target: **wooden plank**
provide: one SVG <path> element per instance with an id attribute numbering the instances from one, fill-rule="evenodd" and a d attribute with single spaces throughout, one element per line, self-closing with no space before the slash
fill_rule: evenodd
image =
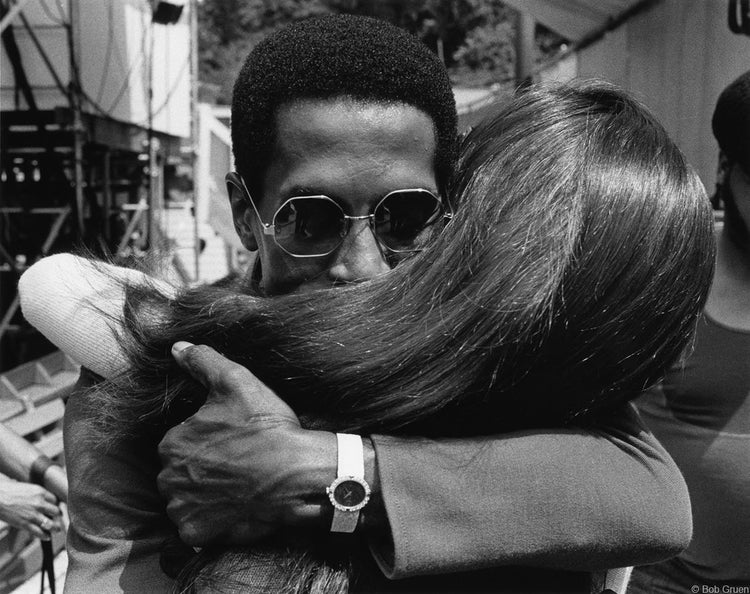
<path id="1" fill-rule="evenodd" d="M 9 419 L 5 421 L 5 425 L 12 430 L 22 436 L 27 436 L 35 431 L 37 431 L 62 419 L 64 412 L 64 405 L 60 399 L 57 399 L 37 407 L 33 410 Z"/>
<path id="2" fill-rule="evenodd" d="M 23 414 L 25 410 L 25 408 L 21 402 L 14 400 L 0 399 L 0 422 L 4 422 L 8 419 Z"/>
<path id="3" fill-rule="evenodd" d="M 34 407 L 33 406 L 27 395 L 21 393 L 7 375 L 0 375 L 0 390 L 2 390 L 3 397 L 16 402 L 21 405 L 22 409 L 29 410 Z"/>
<path id="4" fill-rule="evenodd" d="M 20 391 L 21 398 L 32 402 L 36 407 L 51 401 L 66 398 L 74 386 L 78 377 L 78 373 L 66 372 L 64 377 L 60 377 L 54 376 L 55 381 L 52 386 L 47 386 L 40 384 L 34 384 Z"/>
<path id="5" fill-rule="evenodd" d="M 17 529 L 11 529 L 4 540 L 12 543 L 8 551 L 0 551 L 0 592 L 7 592 L 14 588 L 19 586 L 41 569 L 42 555 L 40 541 L 35 538 L 25 539 Z M 56 554 L 64 548 L 65 538 L 64 532 L 52 534 L 53 550 Z"/>
<path id="6" fill-rule="evenodd" d="M 0 114 L 0 121 L 4 127 L 23 125 L 40 125 L 53 124 L 57 123 L 55 111 L 51 110 L 39 110 L 35 112 L 28 110 L 3 110 Z"/>
<path id="7" fill-rule="evenodd" d="M 79 372 L 80 366 L 73 361 L 68 355 L 61 351 L 58 350 L 37 360 L 41 364 L 52 374 L 63 371 Z"/>
<path id="8" fill-rule="evenodd" d="M 49 401 L 65 397 L 69 394 L 76 382 L 79 374 L 79 367 L 66 355 L 58 351 L 40 359 L 19 366 L 0 375 L 0 399 L 17 400 L 24 404 L 27 408 L 34 405 L 38 406 Z M 0 410 L 0 419 L 6 418 Z"/>
<path id="9" fill-rule="evenodd" d="M 0 375 L 0 398 L 4 399 L 13 400 L 19 400 L 19 394 L 17 389 L 13 382 L 5 375 Z"/>
<path id="10" fill-rule="evenodd" d="M 50 432 L 41 437 L 38 441 L 32 443 L 49 458 L 55 459 L 62 455 L 64 450 L 63 433 L 61 427 L 57 427 Z"/>
<path id="11" fill-rule="evenodd" d="M 8 130 L 4 135 L 4 143 L 15 148 L 26 148 L 43 147 L 49 145 L 56 147 L 67 147 L 72 145 L 73 141 L 73 133 L 65 130 L 50 131 L 38 132 Z"/>

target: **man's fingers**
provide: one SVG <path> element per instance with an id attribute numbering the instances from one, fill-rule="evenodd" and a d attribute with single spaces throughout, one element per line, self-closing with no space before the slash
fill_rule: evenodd
<path id="1" fill-rule="evenodd" d="M 173 344 L 171 351 L 172 355 L 179 366 L 190 374 L 193 378 L 197 380 L 207 388 L 211 383 L 211 377 L 209 377 L 208 370 L 204 361 L 205 358 L 193 344 L 185 341 L 180 341 Z"/>

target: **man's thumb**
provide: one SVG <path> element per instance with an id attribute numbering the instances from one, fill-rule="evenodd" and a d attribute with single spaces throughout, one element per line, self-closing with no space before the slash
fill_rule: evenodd
<path id="1" fill-rule="evenodd" d="M 179 341 L 174 343 L 172 347 L 172 351 L 173 355 L 177 355 L 187 348 L 194 346 L 192 343 L 185 341 Z"/>
<path id="2" fill-rule="evenodd" d="M 223 376 L 237 365 L 222 356 L 212 348 L 205 345 L 195 345 L 186 341 L 179 341 L 173 344 L 171 351 L 174 358 L 178 365 L 206 388 L 218 388 Z"/>
<path id="3" fill-rule="evenodd" d="M 266 386 L 246 368 L 228 359 L 207 345 L 196 345 L 182 340 L 173 345 L 172 353 L 178 365 L 209 390 L 208 398 L 213 400 L 229 398 L 233 402 L 241 402 L 256 413 L 298 420 L 292 409 L 270 389 Z"/>

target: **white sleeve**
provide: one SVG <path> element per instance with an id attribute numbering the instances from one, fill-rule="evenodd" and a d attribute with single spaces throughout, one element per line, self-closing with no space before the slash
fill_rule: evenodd
<path id="1" fill-rule="evenodd" d="M 175 289 L 169 284 L 160 282 L 138 271 L 92 261 L 69 254 L 57 254 L 38 261 L 21 276 L 18 287 L 23 315 L 30 323 L 55 345 L 83 366 L 104 377 L 111 377 L 124 369 L 126 361 L 115 334 L 122 318 L 125 286 L 129 284 L 152 283 L 171 296 Z"/>

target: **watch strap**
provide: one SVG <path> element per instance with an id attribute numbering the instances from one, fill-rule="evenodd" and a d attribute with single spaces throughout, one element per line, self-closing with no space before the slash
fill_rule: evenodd
<path id="1" fill-rule="evenodd" d="M 365 491 L 366 497 L 362 504 L 366 504 L 370 494 L 369 487 L 365 481 L 364 458 L 364 449 L 362 439 L 360 435 L 337 433 L 337 477 L 327 490 L 334 508 L 330 532 L 345 533 L 353 533 L 356 529 L 360 515 L 359 509 L 353 510 L 339 509 L 334 494 L 336 486 L 342 479 L 352 479 L 361 484 Z"/>
<path id="2" fill-rule="evenodd" d="M 334 508 L 334 512 L 331 525 L 330 531 L 338 533 L 353 533 L 356 529 L 359 520 L 360 512 L 358 511 L 344 511 Z"/>
<path id="3" fill-rule="evenodd" d="M 337 433 L 338 455 L 337 477 L 343 477 L 347 476 L 357 478 L 364 479 L 365 474 L 364 469 L 364 451 L 362 439 L 359 435 L 349 434 Z"/>

